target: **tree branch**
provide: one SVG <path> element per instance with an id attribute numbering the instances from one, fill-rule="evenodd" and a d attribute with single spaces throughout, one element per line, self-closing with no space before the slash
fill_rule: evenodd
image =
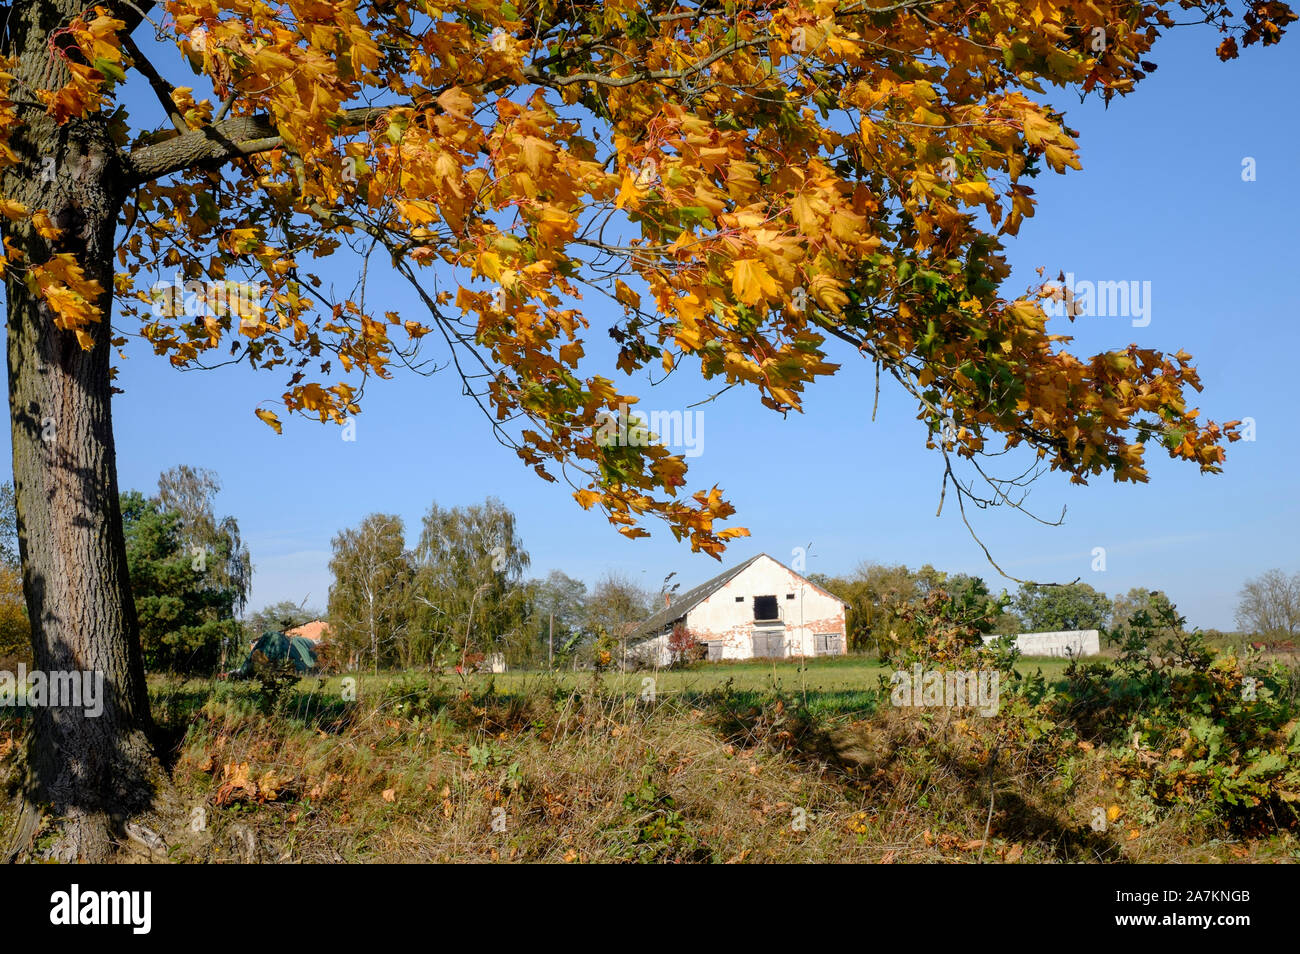
<path id="1" fill-rule="evenodd" d="M 131 58 L 135 66 L 148 80 L 175 129 L 182 134 L 191 130 L 174 99 L 174 87 L 163 78 L 128 33 L 122 36 L 122 45 Z"/>
<path id="2" fill-rule="evenodd" d="M 126 33 L 132 32 L 141 22 L 149 19 L 148 15 L 157 5 L 156 0 L 112 0 L 107 5 L 117 18 L 123 21 L 126 25 Z"/>
<path id="3" fill-rule="evenodd" d="M 205 163 L 220 162 L 281 148 L 283 142 L 272 119 L 265 115 L 235 116 L 185 133 L 175 138 L 132 150 L 123 158 L 133 184 L 137 185 Z M 396 104 L 392 106 L 356 108 L 343 112 L 343 127 L 361 126 L 407 104 Z"/>
<path id="4" fill-rule="evenodd" d="M 190 131 L 169 140 L 135 149 L 126 154 L 124 161 L 134 186 L 211 161 L 222 161 L 276 148 L 280 142 L 277 130 L 268 116 L 235 117 Z"/>

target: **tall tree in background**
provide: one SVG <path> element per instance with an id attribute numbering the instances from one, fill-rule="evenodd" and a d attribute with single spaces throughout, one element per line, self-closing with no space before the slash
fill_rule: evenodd
<path id="1" fill-rule="evenodd" d="M 202 564 L 204 571 L 213 575 L 216 586 L 230 591 L 235 596 L 234 611 L 236 615 L 242 615 L 246 607 L 253 569 L 249 552 L 242 541 L 237 520 L 233 516 L 217 517 L 214 511 L 215 498 L 221 488 L 219 476 L 211 470 L 182 465 L 161 473 L 158 483 L 158 501 L 161 509 L 179 515 L 181 543 L 192 558 Z"/>
<path id="2" fill-rule="evenodd" d="M 145 664 L 150 671 L 167 671 L 190 674 L 212 674 L 225 649 L 237 646 L 243 629 L 234 616 L 245 595 L 219 573 L 214 573 L 205 558 L 208 551 L 190 546 L 186 519 L 181 512 L 164 508 L 160 501 L 133 491 L 123 494 L 122 507 L 129 573 L 140 630 Z"/>
<path id="3" fill-rule="evenodd" d="M 582 638 L 587 588 L 582 581 L 576 580 L 559 570 L 552 570 L 544 579 L 530 581 L 530 601 L 535 638 L 532 658 L 543 664 L 549 664 L 552 658 L 566 655 Z"/>
<path id="4" fill-rule="evenodd" d="M 984 580 L 980 577 L 962 573 L 950 574 L 927 564 L 914 571 L 903 565 L 889 566 L 863 562 L 848 576 L 834 578 L 816 574 L 809 579 L 846 601 L 849 644 L 852 649 L 882 652 L 888 647 L 918 639 L 921 634 L 913 632 L 918 615 L 914 611 L 930 594 L 942 591 L 950 597 L 954 607 L 977 607 L 991 617 L 994 632 L 1014 631 L 1019 621 L 1008 617 L 1001 601 L 993 599 Z"/>
<path id="5" fill-rule="evenodd" d="M 1014 608 L 1030 631 L 1041 632 L 1095 629 L 1105 628 L 1108 624 L 1112 602 L 1102 593 L 1085 583 L 1054 585 L 1026 583 L 1021 586 L 1013 601 Z"/>
<path id="6" fill-rule="evenodd" d="M 375 671 L 382 665 L 397 663 L 410 666 L 408 627 L 411 614 L 411 584 L 414 570 L 405 543 L 403 520 L 394 515 L 374 513 L 365 517 L 356 528 L 342 530 L 332 540 L 333 555 L 329 566 L 334 579 L 329 592 L 328 614 L 334 637 L 344 649 L 369 658 Z"/>
<path id="7" fill-rule="evenodd" d="M 1153 620 L 1159 619 L 1166 614 L 1175 614 L 1176 608 L 1172 601 L 1163 591 L 1151 590 L 1139 587 L 1134 587 L 1124 594 L 1118 595 L 1113 599 L 1108 626 L 1113 630 L 1117 630 L 1122 626 L 1127 626 L 1136 614 L 1144 612 Z"/>
<path id="8" fill-rule="evenodd" d="M 526 589 L 519 584 L 530 560 L 516 531 L 516 517 L 501 501 L 490 497 L 483 504 L 445 509 L 434 503 L 424 517 L 415 557 L 416 568 L 413 594 L 417 624 L 412 636 L 412 658 L 431 660 L 441 649 L 449 649 L 462 658 L 469 653 L 501 651 L 525 634 L 528 612 Z"/>
<path id="9" fill-rule="evenodd" d="M 1279 569 L 1272 569 L 1246 582 L 1240 591 L 1236 619 L 1238 625 L 1244 633 L 1261 635 L 1273 638 L 1293 639 L 1300 634 L 1300 572 L 1289 576 Z"/>
<path id="10" fill-rule="evenodd" d="M 909 568 L 903 565 L 887 566 L 863 562 L 851 573 L 841 577 L 828 577 L 819 573 L 810 577 L 811 581 L 847 602 L 848 646 L 853 650 L 880 649 L 880 636 L 886 636 L 891 625 L 897 625 L 897 607 L 915 598 L 918 594 L 917 581 Z"/>
<path id="11" fill-rule="evenodd" d="M 16 502 L 12 482 L 6 481 L 0 484 L 0 565 L 21 571 L 21 558 L 19 547 Z"/>
<path id="12" fill-rule="evenodd" d="M 16 567 L 6 564 L 0 564 L 0 670 L 13 671 L 12 662 L 31 663 L 31 629 L 23 597 L 21 572 Z"/>
<path id="13" fill-rule="evenodd" d="M 650 591 L 626 575 L 608 571 L 592 588 L 586 600 L 584 625 L 591 638 L 617 648 L 620 653 L 625 649 L 629 639 L 636 634 L 638 626 L 657 609 Z"/>
<path id="14" fill-rule="evenodd" d="M 287 411 L 338 422 L 357 411 L 363 383 L 413 361 L 420 338 L 443 342 L 496 430 L 539 475 L 564 470 L 582 507 L 598 507 L 630 537 L 652 516 L 712 555 L 743 529 L 715 526 L 734 511 L 715 486 L 684 498 L 686 462 L 657 443 L 635 446 L 598 440 L 599 422 L 634 398 L 582 362 L 591 314 L 570 306 L 580 289 L 605 289 L 624 313 L 609 324 L 622 372 L 696 365 L 710 385 L 748 383 L 773 410 L 798 409 L 808 383 L 835 370 L 826 341 L 840 339 L 911 393 L 928 441 L 947 458 L 980 456 L 990 440 L 1024 445 L 1078 482 L 1099 474 L 1140 482 L 1149 441 L 1209 472 L 1219 468 L 1232 427 L 1201 420 L 1187 398 L 1200 382 L 1188 356 L 1132 347 L 1081 360 L 1048 331 L 1037 294 L 1007 297 L 1001 240 L 1035 210 L 1028 177 L 1078 166 L 1075 142 L 1060 113 L 1029 97 L 1056 83 L 1111 98 L 1143 79 L 1154 39 L 1180 21 L 1204 19 L 1225 33 L 1218 55 L 1276 41 L 1294 16 L 1285 3 L 1261 0 L 1236 17 L 1228 0 L 970 3 L 944 0 L 673 4 L 646 10 L 635 0 L 527 4 L 467 3 L 445 10 L 402 0 L 345 0 L 286 6 L 243 0 L 27 0 L 10 6 L 0 38 L 0 158 L 12 443 L 26 598 L 40 667 L 102 671 L 111 692 L 106 712 L 92 724 L 76 713 L 37 710 L 30 752 L 30 800 L 63 821 L 48 853 L 58 858 L 104 858 L 114 817 L 146 802 L 159 781 L 120 518 L 111 412 L 111 348 L 137 333 L 176 366 L 201 366 L 218 357 L 284 373 Z M 428 313 L 398 315 L 382 295 L 335 281 L 337 261 L 314 273 L 313 259 L 367 260 L 374 250 L 410 285 Z M 125 109 L 124 84 L 156 96 L 155 112 Z M 150 288 L 164 269 L 183 287 Z M 950 482 L 960 504 L 971 488 Z"/>

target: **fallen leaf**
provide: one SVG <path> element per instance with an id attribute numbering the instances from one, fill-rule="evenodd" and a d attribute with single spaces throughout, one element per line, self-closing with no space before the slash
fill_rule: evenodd
<path id="1" fill-rule="evenodd" d="M 258 792 L 257 785 L 249 778 L 249 762 L 237 763 L 227 763 L 223 768 L 223 781 L 213 799 L 215 806 L 222 807 L 243 800 L 252 800 L 257 798 Z"/>

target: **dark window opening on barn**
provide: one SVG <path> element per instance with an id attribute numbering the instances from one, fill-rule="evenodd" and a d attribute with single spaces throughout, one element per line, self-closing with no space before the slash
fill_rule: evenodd
<path id="1" fill-rule="evenodd" d="M 743 596 L 739 596 L 735 597 L 735 602 L 736 602 L 740 603 L 744 601 L 744 597 Z"/>
<path id="2" fill-rule="evenodd" d="M 795 594 L 793 593 L 789 593 L 784 597 L 788 600 L 791 600 L 795 599 Z"/>
<path id="3" fill-rule="evenodd" d="M 754 620 L 759 621 L 775 621 L 780 619 L 777 598 L 774 594 L 754 597 Z"/>

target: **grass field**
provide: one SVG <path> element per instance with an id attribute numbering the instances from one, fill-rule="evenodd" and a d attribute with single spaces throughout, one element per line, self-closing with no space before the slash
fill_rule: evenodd
<path id="1" fill-rule="evenodd" d="M 881 679 L 887 680 L 893 671 L 870 656 L 849 656 L 800 660 L 760 660 L 695 664 L 687 669 L 603 673 L 597 677 L 608 692 L 635 697 L 646 691 L 646 679 L 653 679 L 655 695 L 669 699 L 678 697 L 687 702 L 701 695 L 724 688 L 751 699 L 775 692 L 798 695 L 813 713 L 859 718 L 876 710 L 880 697 Z M 548 691 L 571 690 L 587 686 L 593 678 L 592 672 L 522 670 L 493 675 L 477 674 L 466 677 L 465 684 L 478 691 L 491 682 L 498 694 L 527 695 L 538 688 Z M 1016 669 L 1024 674 L 1040 672 L 1050 683 L 1062 677 L 1068 662 L 1058 657 L 1023 658 Z M 361 693 L 389 687 L 402 676 L 382 674 L 357 676 Z M 300 685 L 303 690 L 316 685 L 322 694 L 329 695 L 339 691 L 342 677 L 334 676 L 319 687 L 319 680 L 304 679 Z"/>
<path id="2" fill-rule="evenodd" d="M 889 671 L 870 657 L 704 664 L 676 672 L 527 672 L 463 675 L 414 672 L 303 678 L 276 698 L 254 683 L 151 677 L 151 706 L 162 733 L 170 782 L 153 813 L 136 820 L 166 843 L 162 850 L 122 839 L 127 858 L 153 862 L 441 862 L 445 861 L 642 862 L 1080 862 L 1297 861 L 1300 847 L 1290 831 L 1261 831 L 1247 838 L 1196 818 L 1195 806 L 1156 810 L 1114 774 L 1123 749 L 1027 742 L 999 760 L 1006 725 L 968 710 L 892 708 L 880 688 Z M 13 796 L 20 772 L 20 717 L 0 716 L 0 789 Z M 1059 682 L 1066 664 L 1060 659 L 1022 660 L 1019 671 Z M 1095 830 L 1098 805 L 1115 824 Z M 0 830 L 13 802 L 0 798 Z M 655 679 L 653 699 L 645 698 L 646 678 Z"/>

